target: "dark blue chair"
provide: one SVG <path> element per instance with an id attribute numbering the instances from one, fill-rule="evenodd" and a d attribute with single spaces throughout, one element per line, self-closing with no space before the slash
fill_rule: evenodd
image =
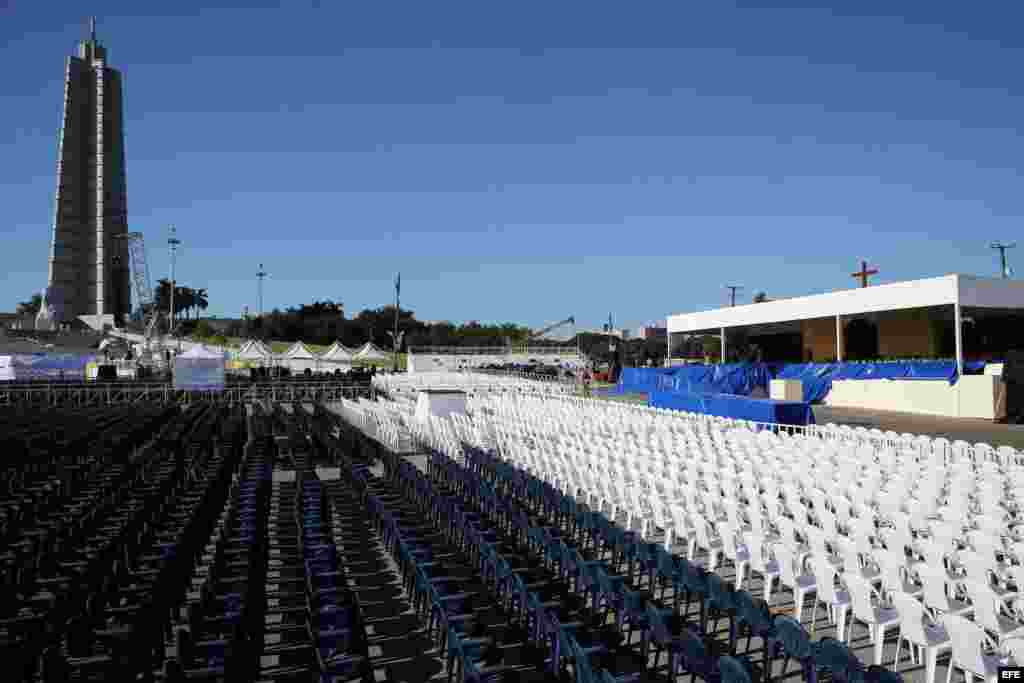
<path id="1" fill-rule="evenodd" d="M 721 678 L 721 683 L 756 683 L 761 678 L 753 664 L 745 657 L 724 656 L 719 658 L 718 663 L 719 674 Z"/>
<path id="2" fill-rule="evenodd" d="M 761 638 L 765 644 L 762 663 L 767 662 L 769 656 L 767 644 L 774 636 L 774 622 L 768 603 L 760 598 L 754 598 L 747 591 L 741 590 L 734 594 L 738 624 L 738 630 L 745 630 L 747 634 L 747 640 L 744 650 L 744 654 L 749 654 L 753 637 Z"/>
<path id="3" fill-rule="evenodd" d="M 801 624 L 791 617 L 783 615 L 777 615 L 774 624 L 775 635 L 770 646 L 772 651 L 769 660 L 773 660 L 780 650 L 785 655 L 782 672 L 784 674 L 790 660 L 795 660 L 801 664 L 805 680 L 809 683 L 816 683 L 816 669 L 814 659 L 814 650 L 808 633 Z"/>
<path id="4" fill-rule="evenodd" d="M 694 676 L 702 679 L 707 683 L 718 683 L 720 678 L 718 669 L 717 658 L 710 652 L 701 637 L 690 628 L 684 628 L 681 634 L 682 656 L 676 660 L 679 665 Z M 679 672 L 670 670 L 669 675 L 671 680 L 675 680 Z"/>
<path id="5" fill-rule="evenodd" d="M 845 644 L 834 638 L 826 637 L 814 644 L 813 651 L 814 661 L 819 673 L 828 672 L 835 683 L 849 683 L 863 681 L 865 672 L 861 663 Z"/>

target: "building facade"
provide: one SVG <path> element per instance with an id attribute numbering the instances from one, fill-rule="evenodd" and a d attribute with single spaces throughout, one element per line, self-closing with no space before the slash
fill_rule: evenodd
<path id="1" fill-rule="evenodd" d="M 652 324 L 638 328 L 636 334 L 637 337 L 644 340 L 657 339 L 666 339 L 668 334 L 667 327 L 656 324 Z"/>
<path id="2" fill-rule="evenodd" d="M 69 56 L 65 69 L 64 112 L 59 143 L 56 202 L 49 257 L 48 284 L 40 320 L 60 324 L 80 320 L 97 329 L 116 324 L 130 309 L 130 272 L 127 235 L 127 216 L 123 105 L 123 79 L 121 73 L 107 64 L 107 49 L 96 40 L 94 23 L 89 39 L 80 43 L 77 56 Z"/>

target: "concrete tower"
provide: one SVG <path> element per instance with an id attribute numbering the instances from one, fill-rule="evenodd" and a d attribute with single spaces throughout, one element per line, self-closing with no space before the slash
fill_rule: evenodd
<path id="1" fill-rule="evenodd" d="M 37 323 L 41 328 L 51 323 L 69 323 L 79 319 L 96 329 L 118 322 L 130 309 L 130 272 L 127 240 L 118 237 L 127 234 L 125 160 L 121 73 L 107 65 L 107 50 L 97 40 L 93 18 L 88 39 L 80 43 L 77 56 L 68 57 L 65 74 L 64 116 L 60 135 L 55 216 L 50 249 L 48 286 Z"/>

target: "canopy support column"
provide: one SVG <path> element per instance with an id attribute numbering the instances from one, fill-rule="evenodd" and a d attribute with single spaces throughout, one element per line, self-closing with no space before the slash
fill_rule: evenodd
<path id="1" fill-rule="evenodd" d="M 721 356 L 720 359 L 721 364 L 726 364 L 726 328 L 722 327 L 720 330 Z"/>
<path id="2" fill-rule="evenodd" d="M 954 322 L 955 328 L 954 332 L 957 369 L 958 376 L 963 376 L 963 353 L 962 330 L 962 313 L 959 301 L 954 303 Z"/>
<path id="3" fill-rule="evenodd" d="M 844 362 L 844 344 L 842 320 L 842 316 L 837 314 L 835 319 L 836 325 L 836 356 L 837 362 Z"/>

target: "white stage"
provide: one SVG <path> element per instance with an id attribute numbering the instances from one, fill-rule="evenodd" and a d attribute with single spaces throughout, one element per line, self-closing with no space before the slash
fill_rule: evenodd
<path id="1" fill-rule="evenodd" d="M 451 415 L 464 415 L 466 411 L 466 403 L 467 395 L 464 391 L 454 390 L 428 389 L 419 392 L 415 412 L 416 419 L 425 420 L 430 416 L 439 417 L 447 417 Z"/>
<path id="2" fill-rule="evenodd" d="M 943 380 L 835 380 L 825 402 L 828 406 L 913 413 L 948 417 L 996 419 L 1006 410 L 1003 402 L 1004 386 L 1000 377 L 989 375 L 962 375 L 954 386 Z"/>

